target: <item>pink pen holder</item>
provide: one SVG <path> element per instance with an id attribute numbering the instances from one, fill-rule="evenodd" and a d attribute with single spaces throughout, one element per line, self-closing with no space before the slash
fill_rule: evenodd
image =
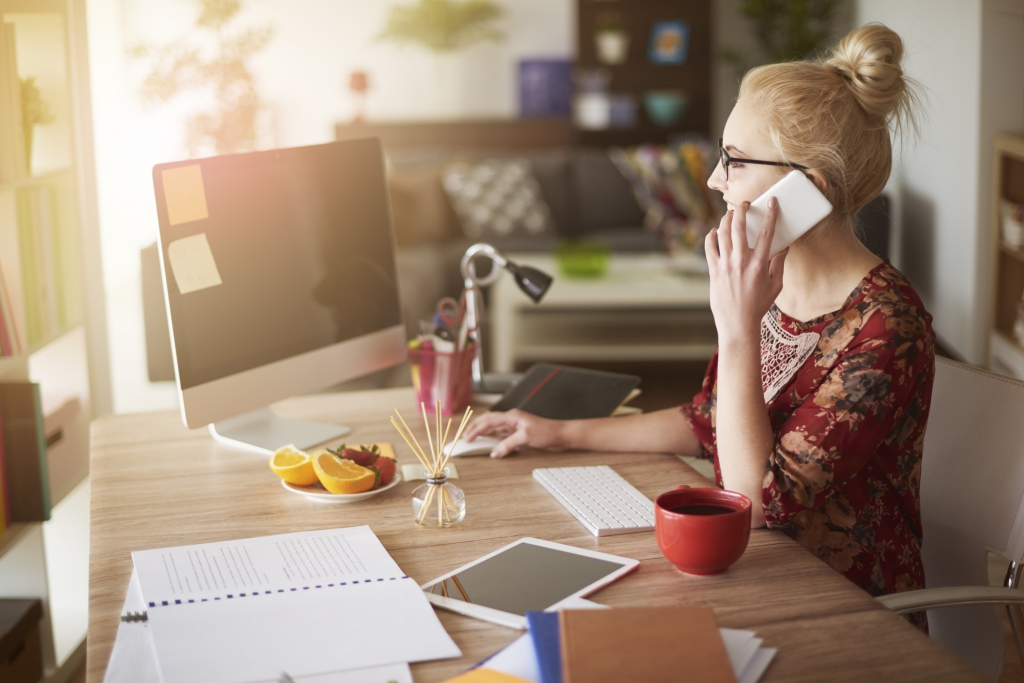
<path id="1" fill-rule="evenodd" d="M 447 352 L 411 348 L 408 352 L 413 385 L 417 395 L 417 405 L 421 402 L 432 415 L 435 411 L 436 403 L 440 401 L 442 415 L 461 414 L 470 405 L 473 384 L 472 375 L 472 363 L 474 355 L 474 346 L 470 345 L 461 351 Z"/>

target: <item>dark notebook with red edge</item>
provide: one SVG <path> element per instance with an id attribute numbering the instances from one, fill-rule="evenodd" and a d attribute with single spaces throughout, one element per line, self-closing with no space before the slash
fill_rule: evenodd
<path id="1" fill-rule="evenodd" d="M 506 393 L 490 410 L 495 411 L 505 411 L 516 408 L 540 417 L 562 420 L 609 417 L 641 380 L 637 376 L 543 363 L 532 366 L 520 382 Z"/>

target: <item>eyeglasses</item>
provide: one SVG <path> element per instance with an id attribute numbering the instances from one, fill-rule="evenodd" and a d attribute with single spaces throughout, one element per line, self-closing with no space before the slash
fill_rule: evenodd
<path id="1" fill-rule="evenodd" d="M 720 160 L 724 170 L 727 182 L 729 178 L 729 168 L 731 163 L 746 163 L 764 165 L 787 167 L 795 169 L 806 170 L 809 168 L 802 165 L 784 162 L 757 160 L 732 157 L 728 154 L 723 145 L 723 139 L 719 138 L 719 148 Z"/>

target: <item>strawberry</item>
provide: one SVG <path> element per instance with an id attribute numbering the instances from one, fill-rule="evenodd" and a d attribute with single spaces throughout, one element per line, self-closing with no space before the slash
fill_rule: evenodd
<path id="1" fill-rule="evenodd" d="M 351 448 L 345 448 L 342 453 L 342 457 L 351 460 L 357 464 L 366 467 L 373 464 L 373 462 L 379 457 L 371 451 Z"/>
<path id="2" fill-rule="evenodd" d="M 372 464 L 378 457 L 378 453 L 371 449 L 347 447 L 344 443 L 334 449 L 326 449 L 330 452 L 338 457 L 350 460 L 361 466 L 366 467 Z"/>
<path id="3" fill-rule="evenodd" d="M 366 468 L 374 472 L 375 476 L 374 484 L 369 490 L 375 490 L 381 486 L 382 478 L 381 470 L 374 466 L 371 465 Z"/>
<path id="4" fill-rule="evenodd" d="M 391 482 L 396 470 L 396 462 L 390 458 L 384 456 L 380 456 L 372 463 L 372 468 L 377 469 L 380 474 L 380 485 L 385 486 Z"/>

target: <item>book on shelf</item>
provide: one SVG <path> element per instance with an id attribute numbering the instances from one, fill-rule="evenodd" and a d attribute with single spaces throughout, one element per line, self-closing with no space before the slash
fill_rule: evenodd
<path id="1" fill-rule="evenodd" d="M 3 443 L 5 474 L 10 505 L 10 522 L 46 521 L 50 518 L 51 504 L 43 413 L 41 407 L 40 389 L 38 383 L 24 382 L 0 382 L 0 437 Z"/>
<path id="2" fill-rule="evenodd" d="M 10 525 L 10 507 L 7 478 L 7 472 L 2 435 L 2 431 L 0 431 L 0 500 L 0 525 L 0 535 L 2 535 Z M 3 418 L 2 407 L 0 407 L 0 427 L 3 423 Z"/>
<path id="3" fill-rule="evenodd" d="M 60 194 L 57 187 L 49 184 L 39 184 L 18 189 L 15 194 L 17 213 L 22 296 L 26 348 L 33 348 L 79 323 L 83 313 L 81 294 L 78 241 L 72 227 L 60 219 Z M 20 322 L 15 317 L 15 327 Z"/>
<path id="4" fill-rule="evenodd" d="M 0 264 L 0 356 L 11 356 L 18 355 L 22 350 L 10 294 L 2 264 Z"/>

